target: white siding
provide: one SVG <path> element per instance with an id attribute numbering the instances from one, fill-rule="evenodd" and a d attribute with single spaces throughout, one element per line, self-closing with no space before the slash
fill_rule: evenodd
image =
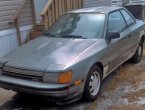
<path id="1" fill-rule="evenodd" d="M 84 0 L 84 7 L 89 7 L 102 6 L 110 6 L 111 4 L 111 0 Z"/>
<path id="2" fill-rule="evenodd" d="M 0 31 L 0 58 L 4 56 L 10 52 L 16 49 L 17 47 L 18 49 L 18 41 L 16 35 L 17 37 L 16 32 L 16 30 L 14 29 L 7 29 L 9 30 Z M 30 24 L 29 26 L 25 26 L 20 28 L 21 32 L 22 39 L 24 42 L 28 33 L 32 27 Z"/>
<path id="3" fill-rule="evenodd" d="M 123 0 L 112 0 L 112 6 L 122 6 L 123 4 Z"/>
<path id="4" fill-rule="evenodd" d="M 137 4 L 136 3 L 140 4 L 144 3 L 145 5 L 145 0 L 130 0 L 130 4 L 131 3 Z"/>
<path id="5" fill-rule="evenodd" d="M 21 3 L 22 0 L 0 0 L 0 31 L 3 30 L 7 29 L 14 28 L 14 25 L 11 24 L 10 26 L 9 22 L 11 17 L 13 17 L 13 16 L 16 12 L 16 11 Z M 23 8 L 19 16 L 19 20 L 20 26 L 32 25 L 32 19 L 33 21 L 32 12 L 32 0 L 26 0 L 25 6 Z"/>

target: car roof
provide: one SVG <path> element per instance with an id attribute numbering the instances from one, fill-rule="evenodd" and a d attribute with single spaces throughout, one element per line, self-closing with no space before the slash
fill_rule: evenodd
<path id="1" fill-rule="evenodd" d="M 117 9 L 121 9 L 124 7 L 112 6 L 100 6 L 102 7 L 97 7 L 85 8 L 74 10 L 67 13 L 94 13 L 92 12 L 101 13 L 108 13 L 112 11 L 119 10 Z"/>

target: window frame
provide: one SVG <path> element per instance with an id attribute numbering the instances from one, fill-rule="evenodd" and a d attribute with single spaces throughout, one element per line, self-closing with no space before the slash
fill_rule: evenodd
<path id="1" fill-rule="evenodd" d="M 126 10 L 124 9 L 120 9 L 120 11 L 126 23 L 128 28 L 135 24 L 136 22 L 135 18 Z M 128 25 L 127 21 L 126 21 L 125 17 L 122 12 L 121 10 L 123 10 L 132 18 L 134 22 Z"/>
<path id="2" fill-rule="evenodd" d="M 118 32 L 120 33 L 127 29 L 128 27 L 127 23 L 126 22 L 124 17 L 120 11 L 122 9 L 124 8 L 121 8 L 121 9 L 115 10 L 108 13 L 107 22 L 107 32 L 106 36 L 108 34 L 108 30 L 109 22 L 109 18 L 110 14 L 117 12 L 119 12 L 122 17 L 124 21 L 126 26 L 121 30 Z"/>

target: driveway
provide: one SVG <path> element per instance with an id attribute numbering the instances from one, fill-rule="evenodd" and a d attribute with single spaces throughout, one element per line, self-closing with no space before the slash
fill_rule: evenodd
<path id="1" fill-rule="evenodd" d="M 136 64 L 126 63 L 124 64 L 104 80 L 103 87 L 100 95 L 97 100 L 91 103 L 83 102 L 85 101 L 81 100 L 72 104 L 64 106 L 59 106 L 46 100 L 46 98 L 28 95 L 22 95 L 14 92 L 1 89 L 0 90 L 0 110 L 145 110 L 145 51 L 144 54 L 141 64 Z"/>

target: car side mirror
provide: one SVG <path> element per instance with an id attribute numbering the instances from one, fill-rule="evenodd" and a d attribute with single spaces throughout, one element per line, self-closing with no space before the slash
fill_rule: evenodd
<path id="1" fill-rule="evenodd" d="M 115 39 L 120 38 L 120 33 L 118 32 L 109 32 L 107 35 L 107 39 Z"/>

